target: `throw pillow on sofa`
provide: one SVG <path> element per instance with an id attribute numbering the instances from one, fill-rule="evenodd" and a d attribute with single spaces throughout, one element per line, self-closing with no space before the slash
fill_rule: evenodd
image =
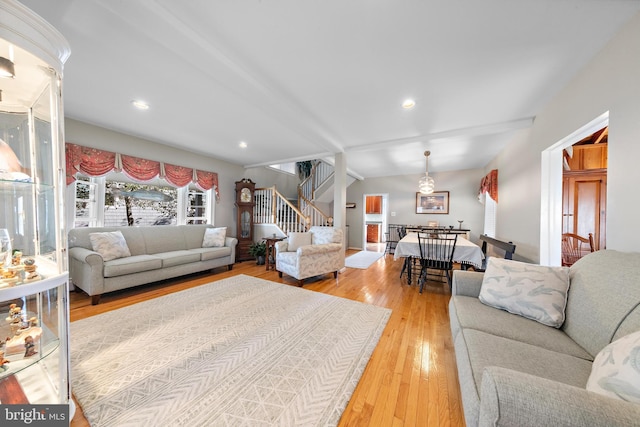
<path id="1" fill-rule="evenodd" d="M 497 308 L 537 321 L 548 326 L 559 328 L 565 320 L 565 310 L 569 285 L 569 269 L 565 267 L 553 267 L 531 264 L 493 257 L 487 263 L 487 267 L 484 275 L 479 298 L 482 303 Z"/>
<path id="2" fill-rule="evenodd" d="M 89 236 L 93 250 L 102 256 L 104 261 L 108 261 L 119 258 L 127 257 L 131 256 L 131 254 L 125 239 L 121 231 L 116 231 L 112 232 L 106 232 L 90 233 Z"/>
<path id="3" fill-rule="evenodd" d="M 205 231 L 203 240 L 202 247 L 222 247 L 225 245 L 226 233 L 227 227 L 219 227 L 217 228 L 207 228 Z"/>
<path id="4" fill-rule="evenodd" d="M 636 403 L 640 403 L 640 330 L 621 338 L 609 344 L 597 354 L 592 365 L 592 370 L 585 388 L 590 391 L 614 398 Z"/>
<path id="5" fill-rule="evenodd" d="M 295 252 L 299 247 L 303 246 L 310 245 L 312 238 L 311 233 L 307 232 L 290 232 L 288 236 L 288 243 L 287 250 L 291 252 Z"/>

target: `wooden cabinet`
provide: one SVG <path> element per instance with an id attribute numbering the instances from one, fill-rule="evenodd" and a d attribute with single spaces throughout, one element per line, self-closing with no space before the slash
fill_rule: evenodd
<path id="1" fill-rule="evenodd" d="M 606 143 L 602 143 L 600 144 L 583 145 L 573 146 L 572 149 L 572 156 L 570 157 L 566 154 L 566 162 L 570 171 L 590 170 L 599 169 L 606 169 L 608 161 L 608 147 Z"/>
<path id="2" fill-rule="evenodd" d="M 382 196 L 367 196 L 366 199 L 366 214 L 381 214 L 382 212 Z"/>
<path id="3" fill-rule="evenodd" d="M 586 237 L 593 232 L 595 250 L 605 249 L 606 245 L 606 183 L 607 179 L 606 170 L 594 170 L 590 171 L 565 172 L 563 178 L 563 233 L 574 233 Z"/>
<path id="4" fill-rule="evenodd" d="M 367 242 L 374 243 L 379 243 L 380 241 L 380 232 L 381 224 L 367 224 Z"/>

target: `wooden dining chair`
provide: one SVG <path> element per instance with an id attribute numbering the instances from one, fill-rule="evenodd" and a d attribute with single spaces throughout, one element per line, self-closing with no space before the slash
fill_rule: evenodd
<path id="1" fill-rule="evenodd" d="M 418 243 L 420 251 L 420 267 L 421 267 L 419 279 L 420 288 L 419 292 L 422 293 L 423 288 L 428 276 L 428 269 L 444 271 L 446 275 L 448 285 L 451 289 L 451 282 L 453 266 L 453 257 L 458 235 L 456 234 L 443 234 L 443 235 L 428 233 L 418 233 Z"/>
<path id="2" fill-rule="evenodd" d="M 579 259 L 585 255 L 594 251 L 593 233 L 589 233 L 588 238 L 583 237 L 579 235 L 571 233 L 564 233 L 562 236 L 562 266 L 571 266 Z"/>

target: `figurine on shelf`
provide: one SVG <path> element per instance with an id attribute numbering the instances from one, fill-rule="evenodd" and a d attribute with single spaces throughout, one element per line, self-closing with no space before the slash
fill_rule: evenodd
<path id="1" fill-rule="evenodd" d="M 32 336 L 28 335 L 29 336 L 26 336 L 24 342 L 25 340 L 24 348 L 25 346 L 25 352 L 24 357 L 29 357 L 34 355 L 38 353 L 35 349 L 35 344 L 34 339 Z"/>
<path id="2" fill-rule="evenodd" d="M 19 250 L 14 250 L 13 253 L 11 263 L 12 266 L 19 266 L 21 262 L 22 254 L 23 253 Z"/>
<path id="3" fill-rule="evenodd" d="M 8 368 L 5 365 L 9 363 L 10 361 L 4 358 L 4 351 L 1 351 L 0 349 L 0 373 Z"/>
<path id="4" fill-rule="evenodd" d="M 36 269 L 35 260 L 32 258 L 28 258 L 24 260 L 25 281 L 31 281 L 38 280 L 42 277 L 37 273 Z"/>

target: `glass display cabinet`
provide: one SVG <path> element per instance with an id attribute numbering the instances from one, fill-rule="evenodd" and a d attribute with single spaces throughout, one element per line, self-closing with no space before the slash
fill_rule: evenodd
<path id="1" fill-rule="evenodd" d="M 0 340 L 0 404 L 68 404 L 70 399 L 68 338 L 69 334 L 68 281 L 63 201 L 65 183 L 64 168 L 62 95 L 62 66 L 70 52 L 67 42 L 56 30 L 19 2 L 3 0 L 0 4 Z"/>

